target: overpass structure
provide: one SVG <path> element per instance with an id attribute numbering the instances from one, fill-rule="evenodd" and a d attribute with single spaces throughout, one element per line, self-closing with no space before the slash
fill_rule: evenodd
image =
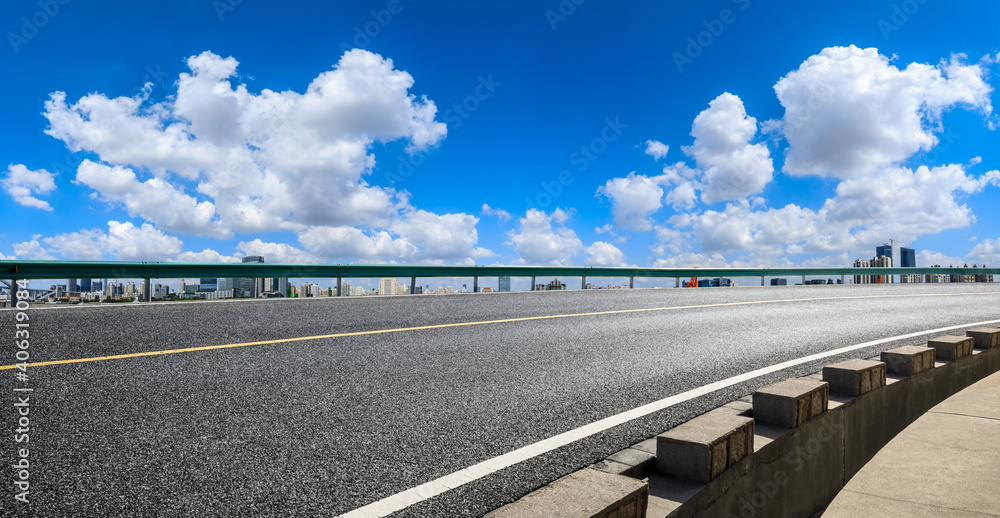
<path id="1" fill-rule="evenodd" d="M 769 268 L 661 268 L 639 267 L 467 265 L 419 265 L 307 264 L 147 262 L 71 261 L 32 261 L 4 260 L 0 263 L 0 278 L 15 280 L 22 279 L 96 278 L 138 278 L 144 280 L 146 298 L 150 296 L 149 281 L 156 278 L 213 277 L 247 277 L 336 278 L 339 294 L 343 278 L 411 277 L 410 293 L 414 293 L 417 277 L 473 277 L 473 292 L 478 292 L 478 277 L 530 277 L 533 288 L 537 277 L 581 277 L 581 286 L 586 287 L 588 277 L 605 277 L 628 278 L 630 288 L 634 286 L 634 278 L 674 278 L 678 287 L 682 278 L 760 277 L 762 287 L 767 277 L 788 276 L 800 277 L 819 276 L 884 275 L 956 274 L 961 275 L 1000 274 L 1000 268 L 891 267 L 887 268 L 821 267 L 801 268 L 791 267 Z"/>

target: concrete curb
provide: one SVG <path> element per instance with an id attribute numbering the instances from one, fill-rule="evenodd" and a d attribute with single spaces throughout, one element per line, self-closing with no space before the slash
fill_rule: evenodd
<path id="1" fill-rule="evenodd" d="M 557 495 L 563 500 L 560 516 L 587 517 L 654 517 L 723 516 L 727 517 L 810 516 L 823 509 L 856 473 L 899 432 L 938 403 L 1000 369 L 1000 329 L 977 329 L 968 331 L 968 337 L 935 337 L 939 347 L 901 347 L 867 360 L 852 360 L 828 366 L 820 373 L 784 381 L 757 391 L 751 398 L 734 401 L 562 479 L 488 515 L 492 518 L 520 516 L 554 516 L 550 509 L 529 504 L 540 501 L 540 494 Z M 641 482 L 648 495 L 648 506 L 637 512 L 634 490 L 594 491 L 579 483 L 571 486 L 581 493 L 571 497 L 565 479 L 589 480 L 580 473 L 603 472 L 604 476 Z M 606 502 L 599 512 L 572 505 L 574 501 L 592 500 L 598 493 Z M 613 478 L 604 480 L 605 487 L 614 487 Z M 939 354 L 955 360 L 933 360 Z M 732 446 L 739 441 L 747 451 Z"/>

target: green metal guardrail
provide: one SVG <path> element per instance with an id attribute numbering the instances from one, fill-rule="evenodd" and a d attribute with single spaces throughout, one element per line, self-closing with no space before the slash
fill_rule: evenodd
<path id="1" fill-rule="evenodd" d="M 839 267 L 785 268 L 675 268 L 567 266 L 401 265 L 224 263 L 139 262 L 79 261 L 34 261 L 0 260 L 0 279 L 128 278 L 156 279 L 230 277 L 347 278 L 411 277 L 603 277 L 684 278 L 816 276 L 891 275 L 927 274 L 1000 274 L 1000 268 L 939 268 L 923 267 L 861 268 Z"/>

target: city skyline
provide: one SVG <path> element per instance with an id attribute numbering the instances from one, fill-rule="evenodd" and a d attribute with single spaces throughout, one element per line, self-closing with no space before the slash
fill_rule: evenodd
<path id="1" fill-rule="evenodd" d="M 2 63 L 19 80 L 10 85 L 0 153 L 9 165 L 0 175 L 2 205 L 26 223 L 6 229 L 0 259 L 62 259 L 234 261 L 265 255 L 269 262 L 320 262 L 720 267 L 852 265 L 884 242 L 912 249 L 915 265 L 1000 264 L 996 198 L 1000 177 L 992 102 L 1000 53 L 987 28 L 1000 6 L 975 1 L 976 17 L 934 3 L 850 2 L 820 6 L 777 6 L 741 0 L 687 6 L 624 6 L 594 2 L 465 7 L 459 14 L 408 2 L 267 9 L 251 4 L 147 5 L 118 9 L 66 4 L 36 25 L 36 4 L 4 5 L 4 19 L 12 20 Z"/>

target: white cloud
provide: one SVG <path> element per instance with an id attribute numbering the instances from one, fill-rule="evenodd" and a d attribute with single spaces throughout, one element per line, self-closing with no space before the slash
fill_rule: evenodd
<path id="1" fill-rule="evenodd" d="M 624 265 L 624 255 L 622 251 L 613 245 L 605 242 L 597 241 L 585 249 L 587 256 L 585 260 L 585 264 L 595 266 L 604 266 L 615 267 Z"/>
<path id="2" fill-rule="evenodd" d="M 652 156 L 655 160 L 659 160 L 665 157 L 670 147 L 657 140 L 647 140 L 646 145 L 645 154 Z"/>
<path id="3" fill-rule="evenodd" d="M 180 239 L 165 234 L 146 222 L 138 228 L 129 222 L 108 221 L 108 232 L 99 229 L 83 230 L 43 238 L 39 235 L 34 236 L 31 241 L 14 244 L 15 255 L 31 259 L 54 259 L 56 254 L 64 259 L 85 260 L 99 260 L 109 258 L 125 261 L 164 260 L 181 253 L 183 244 Z"/>
<path id="4" fill-rule="evenodd" d="M 606 233 L 607 232 L 611 232 L 614 228 L 612 224 L 608 223 L 601 227 L 595 227 L 594 231 L 598 234 Z M 613 231 L 612 234 L 614 234 Z"/>
<path id="5" fill-rule="evenodd" d="M 403 239 L 417 247 L 415 258 L 419 260 L 447 260 L 456 261 L 471 257 L 488 257 L 494 254 L 483 248 L 477 248 L 478 236 L 476 228 L 479 218 L 463 213 L 438 215 L 422 210 L 417 210 L 405 213 L 403 218 L 396 220 L 391 229 Z"/>
<path id="6" fill-rule="evenodd" d="M 994 267 L 1000 266 L 1000 239 L 987 239 L 973 247 L 966 257 L 966 259 L 970 264 L 987 265 Z"/>
<path id="7" fill-rule="evenodd" d="M 228 237 L 233 233 L 220 227 L 220 222 L 215 217 L 216 210 L 214 204 L 208 201 L 199 201 L 195 198 L 180 191 L 163 179 L 154 177 L 142 182 L 138 180 L 134 171 L 128 168 L 119 166 L 111 167 L 85 159 L 78 168 L 77 181 L 97 191 L 102 199 L 111 203 L 122 203 L 131 217 L 139 216 L 166 230 L 191 234 L 218 237 Z"/>
<path id="8" fill-rule="evenodd" d="M 960 104 L 989 114 L 992 110 L 989 98 L 991 88 L 984 80 L 985 70 L 979 65 L 964 65 L 960 55 L 935 66 L 913 62 L 901 71 L 874 48 L 862 49 L 852 47 L 831 47 L 809 58 L 797 69 L 778 81 L 774 88 L 785 111 L 781 126 L 789 146 L 783 170 L 795 175 L 829 175 L 845 179 L 861 177 L 908 158 L 921 150 L 929 150 L 936 145 L 942 111 Z"/>
<path id="9" fill-rule="evenodd" d="M 203 262 L 207 263 L 224 262 L 241 262 L 242 256 L 225 256 L 214 250 L 210 249 L 205 249 L 200 252 L 185 251 L 178 254 L 174 260 L 181 262 Z"/>
<path id="10" fill-rule="evenodd" d="M 495 209 L 484 203 L 481 209 L 481 215 L 489 217 L 496 217 L 502 221 L 508 221 L 512 219 L 511 215 L 508 211 L 501 209 Z"/>
<path id="11" fill-rule="evenodd" d="M 265 242 L 258 238 L 248 242 L 241 241 L 237 244 L 236 248 L 246 256 L 263 256 L 268 263 L 316 263 L 323 262 L 314 255 L 284 243 Z"/>
<path id="12" fill-rule="evenodd" d="M 15 256 L 22 259 L 35 260 L 53 260 L 56 258 L 51 255 L 49 251 L 43 248 L 39 240 L 43 236 L 39 235 L 34 235 L 30 241 L 22 242 L 13 244 L 13 248 Z"/>
<path id="13" fill-rule="evenodd" d="M 695 159 L 696 163 L 703 171 L 702 199 L 707 203 L 741 199 L 760 192 L 773 177 L 773 166 L 768 149 L 764 144 L 749 144 L 757 132 L 756 119 L 747 115 L 743 104 L 739 97 L 728 93 L 723 93 L 715 99 L 695 118 L 691 133 L 695 139 L 693 145 L 683 148 L 684 152 Z"/>
<path id="14" fill-rule="evenodd" d="M 299 234 L 299 242 L 313 254 L 325 260 L 340 259 L 346 260 L 350 259 L 369 262 L 378 261 L 382 258 L 392 258 L 405 260 L 413 257 L 417 250 L 415 246 L 404 239 L 394 239 L 387 231 L 378 231 L 370 235 L 366 234 L 359 228 L 347 226 L 338 227 L 312 227 Z"/>
<path id="15" fill-rule="evenodd" d="M 837 188 L 837 195 L 825 203 L 823 209 L 830 224 L 880 229 L 895 238 L 908 241 L 920 235 L 933 233 L 948 229 L 966 227 L 976 220 L 970 208 L 956 199 L 956 193 L 971 193 L 980 191 L 986 183 L 966 175 L 961 165 L 952 165 L 931 168 L 922 165 L 915 171 L 899 167 L 891 167 L 881 173 L 862 178 L 842 181 Z"/>
<path id="16" fill-rule="evenodd" d="M 583 244 L 574 231 L 563 225 L 569 218 L 569 214 L 558 207 L 551 215 L 535 209 L 529 209 L 526 213 L 524 218 L 519 218 L 519 227 L 517 231 L 513 230 L 508 233 L 508 244 L 513 246 L 519 257 L 518 263 L 533 264 L 544 264 L 567 265 L 571 264 L 573 259 L 583 248 Z"/>
<path id="17" fill-rule="evenodd" d="M 55 189 L 54 174 L 42 169 L 36 171 L 30 170 L 23 164 L 10 164 L 4 176 L 0 181 L 5 191 L 20 205 L 37 208 L 48 211 L 53 210 L 49 203 L 34 196 L 47 194 Z"/>
<path id="18" fill-rule="evenodd" d="M 641 175 L 637 175 L 633 172 L 624 178 L 615 178 L 608 180 L 604 186 L 599 187 L 597 193 L 606 197 L 612 201 L 612 211 L 614 215 L 616 225 L 625 229 L 639 232 L 653 229 L 649 216 L 661 208 L 664 192 L 654 179 Z"/>
<path id="19" fill-rule="evenodd" d="M 963 260 L 958 258 L 949 256 L 941 253 L 927 250 L 922 250 L 917 253 L 916 261 L 918 266 L 931 266 L 938 265 L 944 267 L 959 265 L 963 264 Z"/>
<path id="20" fill-rule="evenodd" d="M 368 185 L 362 178 L 376 163 L 368 148 L 376 141 L 406 140 L 412 152 L 434 145 L 446 135 L 445 124 L 435 121 L 436 105 L 409 92 L 414 80 L 407 72 L 394 69 L 392 61 L 358 48 L 344 54 L 333 70 L 319 74 L 302 93 L 293 91 L 249 93 L 245 85 L 233 86 L 228 79 L 235 75 L 237 60 L 205 52 L 188 60 L 190 73 L 181 74 L 173 100 L 146 107 L 144 98 L 110 98 L 94 92 L 69 105 L 63 92 L 52 93 L 44 112 L 51 125 L 47 133 L 65 142 L 70 150 L 94 152 L 108 166 L 148 172 L 173 191 L 163 195 L 190 205 L 182 183 L 188 182 L 209 200 L 196 203 L 199 212 L 186 221 L 173 214 L 140 212 L 134 202 L 135 214 L 183 232 L 191 225 L 208 235 L 288 229 L 300 230 L 309 226 L 384 225 L 407 204 L 394 190 Z M 149 181 L 128 180 L 125 184 L 106 185 L 90 175 L 86 177 L 106 200 L 129 204 L 128 194 L 149 190 Z M 218 215 L 206 214 L 213 206 Z"/>

